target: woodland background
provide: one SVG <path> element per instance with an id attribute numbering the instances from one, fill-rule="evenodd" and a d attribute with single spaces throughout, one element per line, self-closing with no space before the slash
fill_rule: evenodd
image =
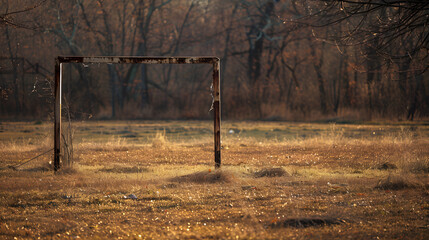
<path id="1" fill-rule="evenodd" d="M 39 1 L 19 0 L 0 0 L 0 119 L 20 119 L 43 120 L 51 118 L 53 107 L 52 85 L 55 57 L 59 55 L 88 56 L 217 56 L 221 58 L 222 119 L 253 119 L 303 121 L 330 120 L 346 121 L 387 119 L 392 120 L 428 119 L 429 115 L 429 49 L 429 3 L 425 1 L 316 1 L 281 0 L 45 0 Z M 98 65 L 69 64 L 64 67 L 64 107 L 73 119 L 209 119 L 211 72 L 211 67 L 202 65 Z"/>

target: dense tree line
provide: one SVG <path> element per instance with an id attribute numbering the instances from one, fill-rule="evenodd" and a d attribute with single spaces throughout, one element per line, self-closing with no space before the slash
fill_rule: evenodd
<path id="1" fill-rule="evenodd" d="M 47 118 L 52 111 L 52 82 L 54 60 L 57 55 L 202 56 L 219 56 L 221 60 L 223 117 L 230 119 L 307 120 L 339 118 L 348 120 L 365 119 L 388 119 L 401 120 L 428 117 L 429 113 L 429 45 L 429 3 L 422 1 L 375 0 L 371 1 L 333 0 L 316 1 L 280 0 L 44 0 L 37 1 L 20 0 L 1 0 L 0 9 L 1 50 L 0 57 L 0 118 Z M 138 118 L 142 119 L 165 118 L 209 118 L 211 70 L 208 66 L 143 65 L 97 65 L 71 64 L 64 67 L 64 107 L 76 118 Z"/>

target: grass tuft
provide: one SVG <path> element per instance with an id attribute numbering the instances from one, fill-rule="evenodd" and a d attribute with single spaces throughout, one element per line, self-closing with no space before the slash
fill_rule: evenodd
<path id="1" fill-rule="evenodd" d="M 214 171 L 208 170 L 210 171 L 202 171 L 182 176 L 176 177 L 171 179 L 171 181 L 178 182 L 184 182 L 203 183 L 225 183 L 232 182 L 235 177 L 234 176 L 231 172 L 222 170 L 218 170 Z"/>
<path id="2" fill-rule="evenodd" d="M 379 170 L 383 170 L 396 169 L 398 168 L 395 164 L 387 162 L 383 162 L 385 163 L 379 164 L 376 168 Z"/>
<path id="3" fill-rule="evenodd" d="M 283 168 L 265 168 L 261 170 L 256 172 L 253 174 L 255 178 L 266 177 L 273 177 L 286 176 L 290 176 L 290 174 L 286 172 Z"/>
<path id="4" fill-rule="evenodd" d="M 152 147 L 155 148 L 164 148 L 168 146 L 168 141 L 166 135 L 165 128 L 164 131 L 160 132 L 161 131 L 157 131 L 155 136 L 153 140 L 152 141 Z"/>
<path id="5" fill-rule="evenodd" d="M 389 175 L 388 177 L 379 181 L 375 188 L 377 189 L 390 190 L 394 190 L 411 189 L 419 187 L 421 185 L 414 181 L 413 181 L 409 178 L 399 175 Z"/>

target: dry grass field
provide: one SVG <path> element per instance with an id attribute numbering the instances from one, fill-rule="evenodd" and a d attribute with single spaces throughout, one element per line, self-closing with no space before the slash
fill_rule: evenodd
<path id="1" fill-rule="evenodd" d="M 53 124 L 41 123 L 4 122 L 0 124 L 0 235 L 1 239 L 206 239 L 429 239 L 429 124 L 337 124 L 262 122 L 225 122 L 222 126 L 222 170 L 214 170 L 212 123 L 203 121 L 119 122 L 107 121 L 102 122 L 79 122 L 72 125 L 75 164 L 55 174 L 48 163 L 52 158 L 52 152 L 14 169 L 10 168 L 52 148 Z"/>

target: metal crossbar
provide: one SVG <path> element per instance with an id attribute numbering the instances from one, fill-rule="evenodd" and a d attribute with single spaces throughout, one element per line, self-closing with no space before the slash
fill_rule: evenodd
<path id="1" fill-rule="evenodd" d="M 219 168 L 221 165 L 220 125 L 221 121 L 220 86 L 220 59 L 217 57 L 173 57 L 147 56 L 143 57 L 135 56 L 59 56 L 56 58 L 55 71 L 55 85 L 54 130 L 54 170 L 56 171 L 60 169 L 61 143 L 61 116 L 62 82 L 62 64 L 67 63 L 95 63 L 118 64 L 211 64 L 213 67 L 213 101 L 212 108 L 214 112 L 214 150 L 215 168 Z"/>

